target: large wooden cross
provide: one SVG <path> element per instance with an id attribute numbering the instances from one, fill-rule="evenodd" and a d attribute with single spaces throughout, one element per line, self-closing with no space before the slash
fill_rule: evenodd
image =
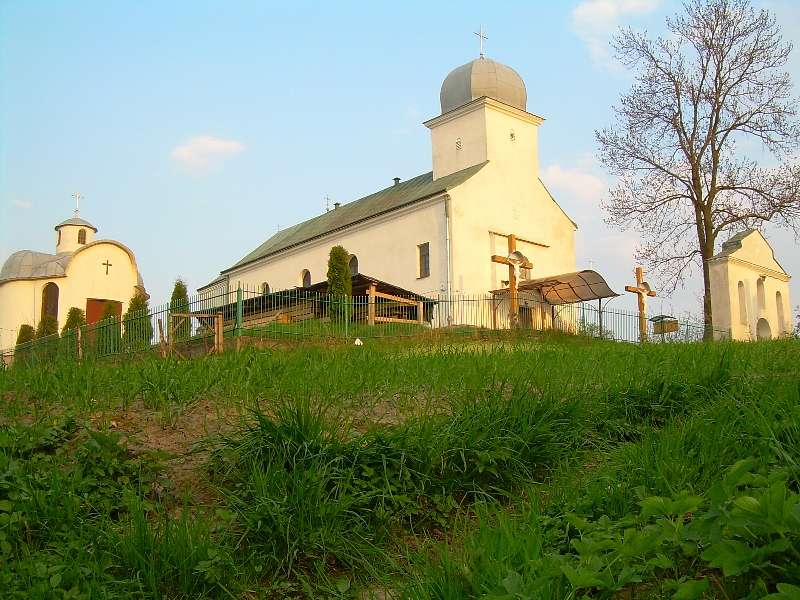
<path id="1" fill-rule="evenodd" d="M 509 270 L 509 315 L 510 325 L 513 327 L 517 326 L 519 314 L 519 304 L 517 282 L 517 274 L 520 269 L 531 269 L 533 266 L 531 262 L 527 260 L 516 260 L 511 257 L 516 251 L 516 244 L 517 238 L 513 233 L 506 236 L 508 241 L 508 256 L 492 255 L 491 261 L 497 263 L 507 265 Z"/>
<path id="2" fill-rule="evenodd" d="M 637 266 L 634 271 L 636 278 L 636 286 L 626 286 L 625 290 L 637 295 L 639 318 L 639 333 L 641 342 L 647 342 L 647 331 L 646 308 L 647 297 L 655 297 L 656 294 L 644 280 L 644 271 L 641 266 Z"/>

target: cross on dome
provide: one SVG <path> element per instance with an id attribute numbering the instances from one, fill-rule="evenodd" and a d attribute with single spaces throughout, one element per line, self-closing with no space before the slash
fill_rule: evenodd
<path id="1" fill-rule="evenodd" d="M 483 26 L 481 24 L 479 32 L 473 32 L 479 38 L 480 50 L 479 54 L 480 58 L 485 58 L 484 49 L 484 41 L 488 39 L 488 38 L 485 34 Z"/>

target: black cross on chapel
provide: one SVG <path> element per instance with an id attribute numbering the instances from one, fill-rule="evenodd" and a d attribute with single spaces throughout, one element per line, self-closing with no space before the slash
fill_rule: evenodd
<path id="1" fill-rule="evenodd" d="M 109 273 L 109 267 L 113 266 L 108 260 L 107 258 L 106 261 L 107 262 L 102 263 L 102 266 L 105 266 L 106 270 L 106 273 L 104 274 L 108 275 Z"/>

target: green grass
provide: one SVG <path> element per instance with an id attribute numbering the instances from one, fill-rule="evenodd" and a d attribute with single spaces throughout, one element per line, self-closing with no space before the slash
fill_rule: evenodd
<path id="1" fill-rule="evenodd" d="M 421 344 L 417 342 L 234 352 L 190 360 L 156 358 L 50 363 L 0 372 L 0 579 L 6 596 L 42 598 L 354 597 L 383 588 L 405 598 L 535 598 L 626 597 L 791 597 L 800 569 L 800 396 L 800 345 L 794 340 L 762 344 L 654 345 L 646 347 L 558 337 Z M 213 487 L 213 498 L 200 503 L 170 482 L 174 457 L 150 452 L 106 427 L 122 412 L 159 421 L 166 435 L 198 406 L 224 414 L 232 421 L 223 433 L 202 441 L 211 451 L 194 476 Z"/>

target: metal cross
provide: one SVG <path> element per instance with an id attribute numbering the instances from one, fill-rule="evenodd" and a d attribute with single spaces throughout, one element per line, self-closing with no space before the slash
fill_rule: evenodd
<path id="1" fill-rule="evenodd" d="M 75 214 L 77 215 L 79 212 L 79 203 L 82 196 L 80 192 L 76 192 L 72 194 L 72 197 L 76 200 L 76 205 Z"/>
<path id="2" fill-rule="evenodd" d="M 474 32 L 475 35 L 479 37 L 480 43 L 480 57 L 484 59 L 484 41 L 489 38 L 486 36 L 482 25 L 481 24 L 479 32 Z"/>
<path id="3" fill-rule="evenodd" d="M 106 275 L 110 274 L 109 273 L 109 267 L 114 265 L 110 264 L 107 258 L 105 262 L 101 265 L 106 267 Z"/>

